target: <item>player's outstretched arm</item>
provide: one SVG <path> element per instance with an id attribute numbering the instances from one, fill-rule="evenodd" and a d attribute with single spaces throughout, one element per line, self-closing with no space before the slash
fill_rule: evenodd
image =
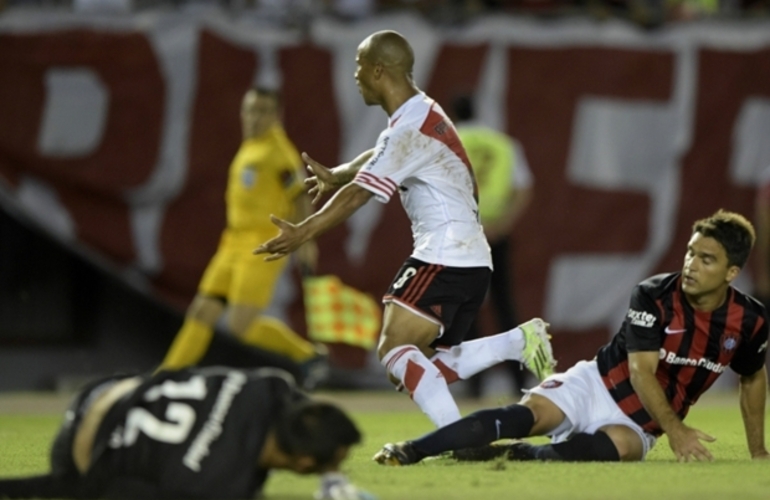
<path id="1" fill-rule="evenodd" d="M 315 241 L 311 239 L 299 247 L 294 254 L 295 264 L 303 275 L 309 273 L 314 274 L 317 268 L 319 256 L 319 250 Z M 302 192 L 294 199 L 294 211 L 295 217 L 290 221 L 293 223 L 299 222 L 312 215 L 313 211 L 310 198 L 306 193 Z"/>
<path id="2" fill-rule="evenodd" d="M 714 442 L 715 438 L 699 430 L 685 425 L 671 407 L 660 384 L 655 376 L 659 359 L 659 351 L 643 351 L 641 352 L 630 352 L 628 356 L 631 383 L 646 410 L 665 432 L 668 437 L 669 444 L 678 461 L 687 463 L 690 459 L 713 461 L 713 456 L 701 441 Z"/>
<path id="3" fill-rule="evenodd" d="M 740 376 L 740 405 L 749 451 L 753 459 L 769 459 L 770 455 L 765 446 L 764 426 L 767 385 L 767 374 L 765 366 L 751 376 Z"/>
<path id="4" fill-rule="evenodd" d="M 309 240 L 317 237 L 346 219 L 373 196 L 371 192 L 355 184 L 351 183 L 341 189 L 317 212 L 299 223 L 293 224 L 271 215 L 271 220 L 280 230 L 279 235 L 261 245 L 252 252 L 255 254 L 267 254 L 264 260 L 271 261 L 285 257 Z"/>
<path id="5" fill-rule="evenodd" d="M 362 153 L 352 161 L 330 169 L 311 158 L 307 153 L 302 153 L 302 158 L 306 163 L 308 169 L 313 175 L 304 181 L 306 185 L 310 186 L 308 193 L 313 197 L 312 204 L 318 203 L 323 194 L 330 192 L 347 184 L 353 179 L 360 169 L 371 157 L 374 150 L 372 149 Z"/>

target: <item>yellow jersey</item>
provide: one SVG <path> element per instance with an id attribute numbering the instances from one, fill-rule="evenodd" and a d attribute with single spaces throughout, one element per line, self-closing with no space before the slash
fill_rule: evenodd
<path id="1" fill-rule="evenodd" d="M 277 232 L 277 228 L 270 222 L 269 215 L 273 214 L 282 219 L 292 218 L 294 211 L 294 199 L 304 190 L 301 158 L 282 127 L 276 124 L 259 137 L 245 140 L 241 145 L 230 166 L 227 189 L 225 195 L 227 210 L 227 221 L 228 229 L 241 230 L 252 230 L 272 234 Z"/>
<path id="2" fill-rule="evenodd" d="M 506 206 L 511 186 L 511 181 L 516 164 L 516 156 L 511 138 L 490 128 L 478 126 L 458 125 L 457 132 L 470 160 L 477 182 L 479 194 L 479 212 L 482 225 L 499 219 Z"/>

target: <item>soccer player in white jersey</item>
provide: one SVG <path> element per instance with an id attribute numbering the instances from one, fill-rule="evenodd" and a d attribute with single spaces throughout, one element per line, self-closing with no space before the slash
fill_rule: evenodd
<path id="1" fill-rule="evenodd" d="M 506 359 L 520 360 L 541 379 L 553 372 L 554 361 L 544 322 L 538 318 L 507 332 L 468 342 L 463 340 L 484 298 L 492 268 L 489 247 L 479 220 L 476 187 L 470 163 L 453 125 L 439 105 L 419 90 L 412 78 L 414 54 L 406 39 L 395 31 L 380 31 L 369 36 L 358 46 L 356 80 L 366 105 L 380 105 L 389 117 L 388 126 L 380 135 L 374 148 L 361 154 L 351 162 L 328 169 L 303 153 L 303 157 L 314 176 L 307 180 L 316 202 L 322 194 L 340 188 L 333 197 L 317 212 L 297 225 L 272 217 L 281 232 L 254 251 L 270 260 L 284 257 L 304 243 L 343 221 L 372 198 L 385 204 L 398 191 L 412 226 L 414 250 L 397 274 L 384 297 L 385 308 L 378 355 L 394 383 L 403 385 L 412 398 L 438 427 L 447 425 L 459 419 L 460 413 L 448 389 L 448 383 L 466 378 Z"/>

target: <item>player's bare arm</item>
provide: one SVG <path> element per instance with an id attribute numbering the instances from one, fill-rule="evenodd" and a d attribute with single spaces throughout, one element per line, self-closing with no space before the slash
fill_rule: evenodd
<path id="1" fill-rule="evenodd" d="M 643 351 L 628 353 L 631 384 L 647 411 L 666 433 L 672 450 L 679 461 L 702 460 L 713 460 L 713 456 L 700 441 L 714 442 L 715 438 L 699 430 L 685 425 L 671 407 L 655 375 L 659 360 L 659 351 Z"/>
<path id="2" fill-rule="evenodd" d="M 349 183 L 353 179 L 360 169 L 371 157 L 374 150 L 370 149 L 362 153 L 350 162 L 338 166 L 330 169 L 311 158 L 307 153 L 302 153 L 302 158 L 306 163 L 309 171 L 315 175 L 305 180 L 305 184 L 311 186 L 308 192 L 313 198 L 312 204 L 317 203 L 323 194 L 332 191 Z"/>
<path id="3" fill-rule="evenodd" d="M 265 260 L 270 261 L 279 259 L 288 255 L 294 251 L 302 244 L 322 234 L 346 219 L 369 200 L 374 195 L 370 192 L 356 184 L 349 183 L 341 189 L 317 212 L 298 224 L 293 224 L 271 215 L 271 220 L 280 230 L 279 235 L 259 246 L 253 253 L 258 254 L 268 254 Z"/>
<path id="4" fill-rule="evenodd" d="M 295 264 L 302 273 L 313 272 L 317 269 L 318 256 L 319 254 L 318 247 L 315 241 L 311 239 L 299 247 L 295 253 Z M 313 212 L 310 198 L 304 191 L 294 198 L 294 216 L 290 222 L 297 223 L 309 217 Z M 304 173 L 299 174 L 304 177 Z"/>
<path id="5" fill-rule="evenodd" d="M 740 377 L 740 405 L 749 451 L 753 459 L 769 459 L 770 455 L 765 446 L 764 426 L 767 385 L 767 376 L 766 369 L 764 366 L 753 375 Z"/>

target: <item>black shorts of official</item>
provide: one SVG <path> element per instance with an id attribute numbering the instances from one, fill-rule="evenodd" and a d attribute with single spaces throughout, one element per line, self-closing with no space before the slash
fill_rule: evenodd
<path id="1" fill-rule="evenodd" d="M 463 342 L 478 313 L 487 292 L 492 271 L 487 267 L 473 267 L 465 268 L 444 266 L 436 264 L 431 264 L 409 257 L 402 266 L 383 298 L 383 302 L 395 302 L 440 325 L 442 332 L 430 347 L 457 345 Z"/>
<path id="2" fill-rule="evenodd" d="M 87 384 L 75 397 L 65 412 L 64 419 L 51 448 L 51 474 L 61 478 L 72 478 L 79 477 L 80 473 L 75 464 L 72 453 L 75 436 L 85 414 L 97 397 L 107 389 L 127 376 L 119 375 L 93 381 Z"/>

